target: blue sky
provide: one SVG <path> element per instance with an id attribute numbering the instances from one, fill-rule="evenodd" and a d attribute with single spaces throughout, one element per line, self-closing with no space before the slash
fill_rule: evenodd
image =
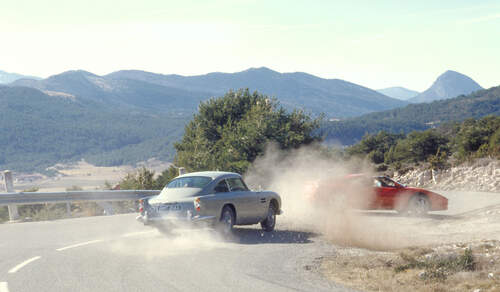
<path id="1" fill-rule="evenodd" d="M 449 69 L 455 70 L 470 76 L 484 87 L 500 86 L 500 56 L 500 1 L 291 1 L 226 0 L 204 1 L 173 1 L 43 0 L 0 1 L 0 70 L 46 77 L 66 70 L 83 69 L 100 75 L 123 69 L 138 69 L 167 74 L 173 73 L 191 75 L 216 71 L 234 72 L 253 67 L 265 66 L 281 72 L 303 71 L 326 78 L 339 78 L 373 88 L 401 86 L 420 91 L 426 89 L 438 75 Z"/>

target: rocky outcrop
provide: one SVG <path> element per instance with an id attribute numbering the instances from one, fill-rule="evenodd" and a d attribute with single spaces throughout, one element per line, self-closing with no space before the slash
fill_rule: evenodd
<path id="1" fill-rule="evenodd" d="M 437 188 L 443 190 L 481 191 L 490 192 L 496 192 L 500 193 L 500 160 L 482 159 L 470 164 L 464 164 L 444 170 L 437 171 L 422 167 L 411 170 L 401 174 L 397 172 L 393 174 L 394 179 L 409 186 L 432 188 Z"/>

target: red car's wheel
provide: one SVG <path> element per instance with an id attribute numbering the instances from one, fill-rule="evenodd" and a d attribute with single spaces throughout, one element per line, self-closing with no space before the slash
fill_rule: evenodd
<path id="1" fill-rule="evenodd" d="M 408 215 L 413 216 L 423 216 L 427 215 L 427 214 L 430 209 L 430 202 L 426 195 L 420 194 L 414 194 L 410 199 L 405 213 Z"/>

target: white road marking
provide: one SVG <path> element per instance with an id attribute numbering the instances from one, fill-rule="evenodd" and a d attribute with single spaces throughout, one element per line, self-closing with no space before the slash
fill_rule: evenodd
<path id="1" fill-rule="evenodd" d="M 85 242 L 79 243 L 64 247 L 55 250 L 57 251 L 61 251 L 65 250 L 79 247 L 91 244 L 102 242 L 104 240 L 102 240 L 98 239 L 100 240 L 96 240 Z"/>
<path id="2" fill-rule="evenodd" d="M 0 282 L 0 292 L 9 292 L 8 285 L 8 283 L 6 282 Z"/>
<path id="3" fill-rule="evenodd" d="M 41 258 L 41 256 L 38 256 L 31 258 L 23 262 L 9 270 L 8 273 L 15 273 L 21 269 L 25 266 Z"/>
<path id="4" fill-rule="evenodd" d="M 130 237 L 143 235 L 147 234 L 151 234 L 155 232 L 154 230 L 152 231 L 147 231 L 135 232 L 123 234 L 122 237 Z"/>

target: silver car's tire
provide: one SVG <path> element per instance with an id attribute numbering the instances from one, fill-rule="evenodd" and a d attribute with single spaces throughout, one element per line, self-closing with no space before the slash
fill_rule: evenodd
<path id="1" fill-rule="evenodd" d="M 273 205 L 275 204 L 271 204 L 269 207 L 267 216 L 265 220 L 260 223 L 263 230 L 267 232 L 270 232 L 274 230 L 276 222 L 276 215 L 277 211 L 275 206 Z"/>
<path id="2" fill-rule="evenodd" d="M 410 216 L 423 216 L 427 215 L 427 214 L 430 209 L 430 204 L 429 200 L 426 195 L 420 194 L 416 194 L 411 197 L 409 201 L 408 206 L 405 213 Z"/>
<path id="3" fill-rule="evenodd" d="M 232 233 L 234 224 L 235 222 L 235 215 L 233 209 L 229 206 L 225 206 L 222 211 L 220 219 L 218 223 L 217 229 L 225 236 L 229 235 Z"/>

